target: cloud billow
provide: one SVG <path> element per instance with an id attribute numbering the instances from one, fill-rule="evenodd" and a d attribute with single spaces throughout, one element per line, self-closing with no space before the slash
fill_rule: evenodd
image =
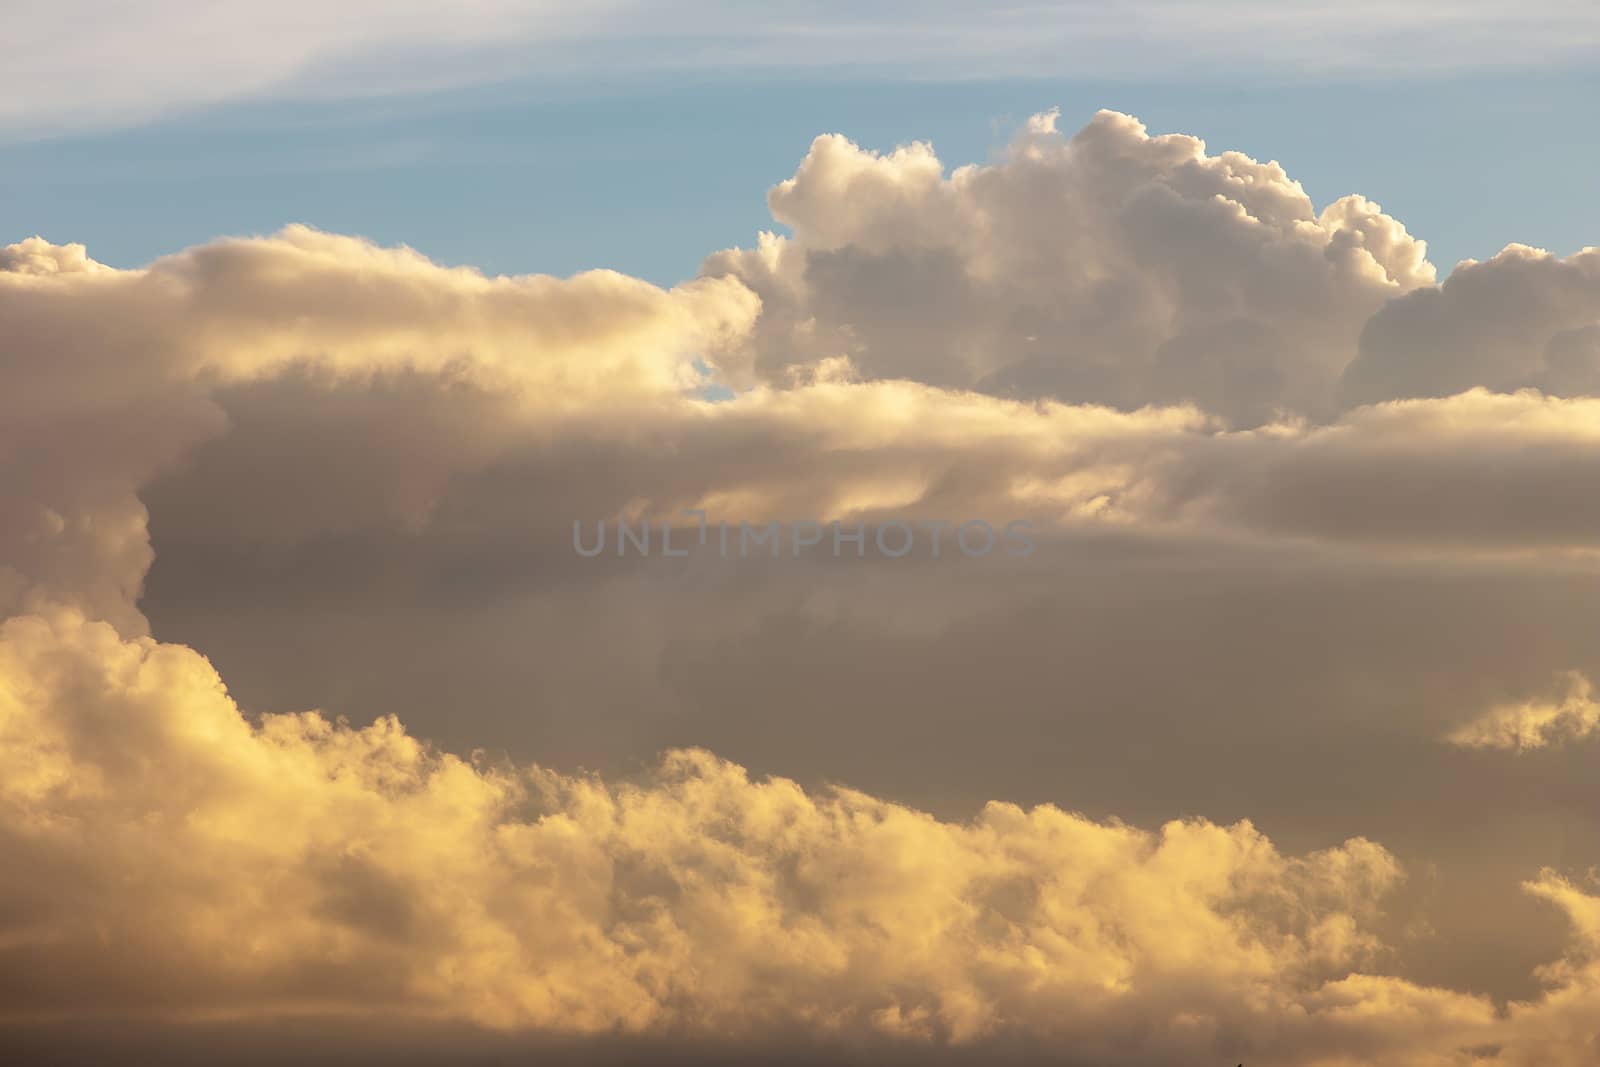
<path id="1" fill-rule="evenodd" d="M 498 279 L 307 227 L 194 247 L 131 271 L 34 238 L 0 250 L 0 496 L 0 834 L 13 861 L 0 876 L 0 976 L 8 1025 L 114 1018 L 168 1023 L 411 1013 L 434 1025 L 540 1035 L 632 1035 L 660 1051 L 796 1032 L 841 1048 L 988 1052 L 1021 1041 L 1099 1063 L 1229 1062 L 1561 1065 L 1591 1062 L 1600 991 L 1591 819 L 1594 652 L 1581 627 L 1600 604 L 1596 552 L 1593 250 L 1562 260 L 1517 247 L 1437 281 L 1419 240 L 1361 196 L 1317 209 L 1283 170 L 1102 112 L 1070 138 L 1039 116 L 996 163 L 947 174 L 926 145 L 879 156 L 821 137 L 770 203 L 792 235 L 710 255 L 699 279 L 667 291 L 611 272 Z M 678 517 L 686 507 L 747 521 L 1029 520 L 1039 546 L 1027 559 L 580 559 L 570 547 L 573 520 Z M 735 395 L 707 401 L 705 366 Z"/>

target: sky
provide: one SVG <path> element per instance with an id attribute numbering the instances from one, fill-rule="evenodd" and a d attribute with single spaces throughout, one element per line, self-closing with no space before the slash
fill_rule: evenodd
<path id="1" fill-rule="evenodd" d="M 689 1063 L 1373 1067 L 1581 1067 L 1600 1051 L 1600 646 L 1600 225 L 1593 200 L 1596 13 L 1587 5 L 1440 3 L 824 4 L 820 6 L 282 3 L 20 4 L 7 8 L 0 112 L 0 851 L 0 1039 L 34 1063 Z"/>
<path id="2" fill-rule="evenodd" d="M 665 285 L 694 276 L 707 244 L 728 247 L 773 224 L 764 191 L 790 174 L 814 135 L 837 131 L 874 150 L 928 140 L 949 167 L 988 160 L 1030 114 L 1059 106 L 1065 127 L 1083 123 L 1102 106 L 1138 116 L 1155 131 L 1196 134 L 1213 146 L 1283 163 L 1319 205 L 1358 191 L 1405 219 L 1443 270 L 1464 258 L 1486 259 L 1512 240 L 1570 254 L 1600 227 L 1592 176 L 1600 158 L 1591 127 L 1600 81 L 1576 46 L 1600 33 L 1589 5 L 1523 4 L 1510 27 L 1493 22 L 1494 48 L 1482 40 L 1495 7 L 1452 4 L 1337 6 L 1262 5 L 1126 3 L 1127 22 L 1083 33 L 1098 5 L 1018 4 L 993 43 L 978 32 L 995 21 L 962 4 L 942 9 L 951 29 L 921 42 L 893 40 L 907 21 L 892 4 L 817 9 L 811 36 L 751 5 L 724 5 L 746 43 L 719 47 L 695 19 L 721 21 L 715 5 L 694 5 L 675 48 L 608 25 L 579 30 L 564 70 L 531 28 L 521 53 L 509 55 L 499 3 L 477 4 L 482 18 L 428 49 L 409 41 L 436 17 L 416 4 L 416 30 L 377 33 L 378 18 L 326 14 L 323 5 L 271 5 L 275 18 L 252 30 L 195 16 L 180 4 L 144 5 L 138 18 L 81 4 L 20 4 L 9 35 L 26 58 L 0 76 L 0 222 L 10 236 L 86 243 L 102 261 L 127 268 L 215 236 L 268 234 L 294 221 L 414 247 L 438 260 L 511 275 L 613 268 Z M 1265 38 L 1244 50 L 1226 27 L 1241 24 Z M 72 90 L 45 89 L 72 70 Z"/>

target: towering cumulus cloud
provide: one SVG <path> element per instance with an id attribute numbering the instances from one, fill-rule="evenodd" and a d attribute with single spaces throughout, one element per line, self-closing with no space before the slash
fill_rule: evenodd
<path id="1" fill-rule="evenodd" d="M 850 359 L 867 378 L 904 377 L 997 394 L 1131 407 L 1190 399 L 1227 416 L 1259 423 L 1281 408 L 1322 411 L 1367 319 L 1389 298 L 1434 282 L 1422 243 L 1360 195 L 1345 197 L 1318 212 L 1302 188 L 1275 163 L 1261 164 L 1234 151 L 1209 156 L 1202 141 L 1182 135 L 1151 136 L 1131 117 L 1103 111 L 1069 140 L 1056 132 L 1054 113 L 1033 118 L 997 165 L 961 167 L 947 178 L 931 147 L 920 143 L 878 156 L 835 136 L 818 137 L 796 174 L 768 197 L 773 213 L 795 236 L 764 236 L 758 249 L 712 256 L 706 271 L 739 277 L 763 296 L 764 316 L 735 370 L 777 380 L 791 367 L 830 357 Z"/>
<path id="2" fill-rule="evenodd" d="M 778 1042 L 849 1061 L 1577 1067 L 1600 1056 L 1600 847 L 1594 767 L 1600 397 L 1589 348 L 1599 324 L 1594 249 L 1563 261 L 1518 247 L 1436 282 L 1420 241 L 1359 195 L 1317 208 L 1283 170 L 1103 111 L 1069 139 L 1039 115 L 994 164 L 946 173 L 923 144 L 881 155 L 823 136 L 769 201 L 792 235 L 710 255 L 699 278 L 667 291 L 611 272 L 499 279 L 307 228 L 195 247 L 131 271 L 34 237 L 0 251 L 0 1025 L 19 1046 L 60 1051 L 90 1032 L 160 1059 L 197 1033 L 285 1042 L 267 1023 L 328 1025 L 323 1046 L 371 1056 L 397 1018 L 443 1048 L 629 1049 L 645 1060 L 775 1055 Z M 885 523 L 1029 522 L 1032 555 L 799 550 L 732 558 L 699 541 L 689 509 L 732 523 L 834 522 L 869 539 Z M 573 552 L 572 525 L 621 519 L 670 526 L 688 556 Z"/>

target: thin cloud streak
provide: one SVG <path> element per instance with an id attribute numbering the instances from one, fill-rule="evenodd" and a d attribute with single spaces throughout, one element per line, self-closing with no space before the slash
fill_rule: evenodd
<path id="1" fill-rule="evenodd" d="M 72 128 L 121 125 L 230 101 L 273 98 L 312 99 L 419 93 L 533 77 L 582 82 L 598 77 L 787 70 L 801 75 L 952 79 L 1057 76 L 1148 79 L 1226 74 L 1281 78 L 1398 78 L 1490 68 L 1537 68 L 1585 62 L 1600 48 L 1600 16 L 1590 4 L 1540 0 L 1508 10 L 1504 5 L 1457 0 L 1281 4 L 1141 0 L 1115 5 L 1075 0 L 989 7 L 944 0 L 936 4 L 826 2 L 801 9 L 701 0 L 685 4 L 630 0 L 573 5 L 531 0 L 481 0 L 448 5 L 367 0 L 331 5 L 298 0 L 201 6 L 174 0 L 128 5 L 98 0 L 22 0 L 6 10 L 7 63 L 0 69 L 0 132 L 34 137 Z"/>

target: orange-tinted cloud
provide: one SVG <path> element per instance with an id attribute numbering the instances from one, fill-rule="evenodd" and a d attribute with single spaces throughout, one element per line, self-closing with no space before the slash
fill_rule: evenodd
<path id="1" fill-rule="evenodd" d="M 0 495 L 0 834 L 13 861 L 0 876 L 0 971 L 12 1020 L 391 1014 L 522 1031 L 743 1040 L 782 1030 L 911 1048 L 1028 1037 L 1098 1062 L 1186 1064 L 1222 1053 L 1286 1064 L 1587 1064 L 1600 991 L 1586 840 L 1520 773 L 1586 797 L 1577 759 L 1594 723 L 1585 682 L 1552 703 L 1526 698 L 1553 667 L 1592 672 L 1568 623 L 1595 604 L 1594 400 L 1583 377 L 1534 381 L 1526 352 L 1582 341 L 1584 257 L 1515 271 L 1521 252 L 1472 270 L 1473 284 L 1543 313 L 1497 319 L 1526 343 L 1428 359 L 1442 391 L 1386 387 L 1346 410 L 1338 390 L 1382 351 L 1388 325 L 1446 341 L 1488 298 L 1457 306 L 1401 225 L 1357 197 L 1317 211 L 1282 171 L 1104 114 L 1070 142 L 1037 119 L 1002 163 L 945 177 L 921 147 L 879 158 L 825 137 L 772 202 L 796 236 L 712 257 L 704 278 L 668 291 L 614 274 L 498 279 L 307 228 L 204 245 L 129 272 L 99 267 L 82 248 L 27 240 L 0 253 Z M 531 671 L 525 704 L 569 706 L 590 740 L 621 729 L 598 710 L 628 704 L 643 737 L 662 704 L 721 746 L 814 734 L 803 776 L 762 778 L 702 747 L 674 747 L 645 771 L 601 776 L 436 749 L 387 716 L 358 729 L 336 721 L 345 686 L 449 672 L 428 656 Z M 1031 519 L 1042 551 L 980 572 L 873 559 L 827 574 L 807 560 L 754 568 L 575 557 L 573 519 L 671 518 L 696 505 L 729 520 Z M 1018 792 L 1048 782 L 1074 803 L 976 803 L 953 815 L 869 789 L 832 787 L 823 749 L 900 752 L 907 779 L 974 770 L 982 754 L 950 725 L 957 713 L 1039 739 L 1012 762 Z M 331 681 L 326 713 L 245 715 L 201 653 L 152 633 L 141 596 L 154 559 L 152 523 L 172 549 L 176 609 L 260 672 Z M 1492 925 L 1512 893 L 1539 918 L 1504 917 L 1507 941 L 1564 923 L 1532 982 L 1499 1004 L 1481 978 L 1424 979 L 1430 926 Z M 1215 798 L 1173 798 L 1167 779 L 1250 793 L 1251 779 L 1290 784 L 1332 765 L 1355 782 L 1236 818 L 1175 817 Z M 1156 748 L 1144 828 L 1085 810 Z M 1090 753 L 1070 777 L 1041 756 L 1046 730 Z M 1089 336 L 1101 345 L 1015 361 L 1015 342 Z M 747 388 L 725 403 L 700 399 L 702 358 Z M 480 679 L 449 674 L 446 714 L 472 715 Z M 282 667 L 269 646 L 288 634 L 318 646 Z M 1476 798 L 1482 827 L 1440 809 Z M 762 699 L 796 721 L 763 728 Z"/>

